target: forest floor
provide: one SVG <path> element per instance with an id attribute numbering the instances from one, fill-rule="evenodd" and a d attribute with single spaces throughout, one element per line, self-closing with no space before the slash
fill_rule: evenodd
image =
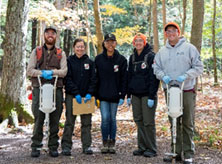
<path id="1" fill-rule="evenodd" d="M 116 142 L 117 153 L 113 155 L 107 154 L 103 156 L 100 152 L 101 142 L 100 121 L 101 123 L 100 113 L 98 109 L 96 111 L 93 115 L 92 132 L 92 148 L 94 151 L 94 155 L 86 155 L 82 154 L 80 134 L 80 122 L 79 117 L 77 118 L 73 139 L 73 143 L 72 156 L 67 157 L 60 154 L 58 158 L 51 158 L 43 149 L 39 158 L 30 158 L 31 147 L 30 149 L 32 130 L 32 125 L 21 126 L 23 130 L 16 130 L 10 127 L 7 132 L 0 133 L 0 164 L 60 164 L 79 163 L 83 164 L 90 163 L 105 163 L 109 164 L 114 163 L 133 163 L 160 164 L 164 163 L 162 159 L 163 159 L 165 153 L 170 151 L 170 127 L 168 119 L 166 106 L 163 92 L 160 88 L 158 94 L 159 101 L 156 113 L 156 122 L 158 150 L 158 156 L 153 158 L 146 158 L 142 156 L 136 157 L 132 155 L 132 151 L 137 148 L 136 131 L 136 127 L 132 117 L 132 109 L 124 105 L 118 109 L 117 120 L 117 144 Z M 213 86 L 212 80 L 205 77 L 203 81 L 202 90 L 197 92 L 197 102 L 195 120 L 196 129 L 199 135 L 195 136 L 196 149 L 195 162 L 199 164 L 222 164 L 222 88 L 221 81 L 219 86 Z M 65 120 L 64 112 L 61 118 L 61 123 L 63 124 Z M 62 136 L 63 128 L 61 128 L 59 134 L 60 138 Z M 61 148 L 59 146 L 59 152 L 61 152 Z"/>

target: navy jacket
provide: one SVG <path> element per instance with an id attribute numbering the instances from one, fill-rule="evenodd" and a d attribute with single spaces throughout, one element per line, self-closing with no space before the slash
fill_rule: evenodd
<path id="1" fill-rule="evenodd" d="M 158 91 L 159 81 L 154 74 L 152 66 L 154 59 L 154 55 L 155 55 L 150 45 L 148 44 L 147 43 L 140 55 L 138 55 L 136 50 L 134 48 L 134 52 L 130 57 L 129 61 L 128 74 L 128 96 L 129 98 L 131 94 L 141 97 L 146 96 L 150 99 L 155 99 L 157 91 Z"/>
<path id="2" fill-rule="evenodd" d="M 101 101 L 115 102 L 116 103 L 118 102 L 120 98 L 124 99 L 127 89 L 127 61 L 125 57 L 119 54 L 120 53 L 116 50 L 115 49 L 113 57 L 108 57 L 106 51 L 99 55 L 95 58 L 95 62 L 97 78 L 98 82 L 97 83 L 97 95 L 96 93 L 97 98 Z"/>
<path id="3" fill-rule="evenodd" d="M 72 55 L 68 57 L 67 62 L 68 68 L 68 72 L 65 79 L 65 89 L 66 93 L 76 96 L 78 94 L 79 94 L 83 97 L 85 97 L 86 94 L 89 93 L 92 95 L 94 95 L 96 84 L 95 64 L 94 63 L 93 61 L 89 59 L 89 58 L 86 54 L 79 58 L 75 55 Z"/>

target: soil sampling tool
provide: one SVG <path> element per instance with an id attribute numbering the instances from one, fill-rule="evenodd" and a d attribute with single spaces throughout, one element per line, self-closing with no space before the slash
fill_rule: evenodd
<path id="1" fill-rule="evenodd" d="M 49 114 L 56 110 L 56 86 L 58 78 L 58 76 L 52 76 L 55 77 L 54 85 L 53 85 L 50 83 L 46 83 L 42 85 L 41 81 L 40 76 L 38 76 L 38 80 L 40 88 L 39 99 L 39 110 L 45 113 L 45 119 L 44 123 L 46 128 L 45 133 L 45 140 L 48 141 L 49 135 Z M 42 148 L 46 150 L 47 152 L 48 148 Z"/>
<path id="2" fill-rule="evenodd" d="M 178 81 L 173 80 L 173 81 L 168 84 L 170 85 L 166 85 L 167 87 L 167 99 L 168 117 L 169 115 L 172 119 L 172 134 L 173 152 L 169 153 L 165 153 L 165 155 L 171 158 L 172 158 L 172 163 L 175 163 L 175 159 L 177 155 L 176 152 L 176 145 L 177 127 L 177 118 L 183 115 L 183 91 L 184 81 L 182 84 L 177 82 Z"/>

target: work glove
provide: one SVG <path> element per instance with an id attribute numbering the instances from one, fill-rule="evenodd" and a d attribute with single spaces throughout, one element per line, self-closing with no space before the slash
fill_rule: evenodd
<path id="1" fill-rule="evenodd" d="M 82 98 L 79 94 L 75 96 L 75 98 L 78 104 L 81 104 L 82 102 Z"/>
<path id="2" fill-rule="evenodd" d="M 99 109 L 100 107 L 100 100 L 99 99 L 95 99 L 95 104 Z"/>
<path id="3" fill-rule="evenodd" d="M 127 98 L 127 105 L 130 106 L 131 104 L 131 98 Z"/>
<path id="4" fill-rule="evenodd" d="M 41 70 L 42 74 L 41 77 L 42 77 L 47 80 L 51 80 L 53 78 L 52 75 L 53 75 L 53 71 L 51 70 Z"/>
<path id="5" fill-rule="evenodd" d="M 154 105 L 154 100 L 150 99 L 148 99 L 147 104 L 149 108 L 152 108 Z"/>
<path id="6" fill-rule="evenodd" d="M 168 76 L 167 75 L 162 78 L 162 79 L 165 84 L 169 84 L 169 83 L 172 79 Z"/>
<path id="7" fill-rule="evenodd" d="M 176 79 L 177 81 L 182 83 L 183 82 L 187 79 L 187 76 L 185 75 L 180 75 L 182 76 L 178 76 Z"/>
<path id="8" fill-rule="evenodd" d="M 85 104 L 86 102 L 91 100 L 91 94 L 87 93 L 89 94 L 86 94 L 84 101 Z"/>
<path id="9" fill-rule="evenodd" d="M 123 105 L 124 101 L 123 99 L 120 99 L 118 105 L 119 106 Z"/>

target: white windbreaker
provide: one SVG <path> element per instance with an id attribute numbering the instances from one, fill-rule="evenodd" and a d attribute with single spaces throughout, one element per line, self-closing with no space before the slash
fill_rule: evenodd
<path id="1" fill-rule="evenodd" d="M 200 58 L 200 55 L 198 51 L 195 46 L 187 42 L 186 43 L 186 39 L 182 37 L 177 44 L 173 47 L 170 45 L 168 41 L 167 40 L 166 46 L 162 47 L 156 55 L 154 61 L 153 67 L 154 71 L 154 73 L 158 79 L 162 80 L 163 76 L 167 75 L 171 77 L 172 80 L 176 80 L 177 77 L 181 75 L 186 75 L 187 77 L 184 84 L 184 90 L 188 90 L 193 89 L 196 82 L 196 77 L 200 76 L 202 74 L 203 70 L 203 64 Z M 163 87 L 166 88 L 165 84 L 163 82 Z"/>

